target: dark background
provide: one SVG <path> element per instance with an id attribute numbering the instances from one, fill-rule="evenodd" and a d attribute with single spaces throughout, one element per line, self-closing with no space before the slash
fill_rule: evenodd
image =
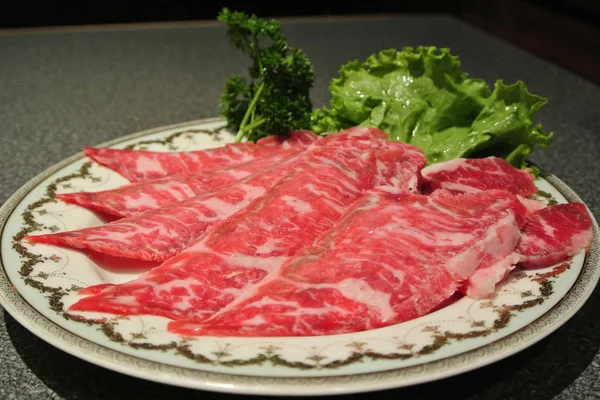
<path id="1" fill-rule="evenodd" d="M 600 0 L 450 0 L 446 1 L 424 0 L 347 0 L 339 2 L 299 0 L 255 1 L 251 2 L 184 0 L 177 1 L 161 0 L 124 0 L 120 1 L 102 0 L 59 1 L 38 2 L 24 1 L 4 2 L 0 7 L 0 29 L 14 28 L 76 25 L 204 20 L 214 20 L 221 7 L 225 6 L 267 17 L 353 15 L 361 14 L 388 13 L 450 14 L 525 48 L 600 85 L 599 69 L 600 63 Z"/>

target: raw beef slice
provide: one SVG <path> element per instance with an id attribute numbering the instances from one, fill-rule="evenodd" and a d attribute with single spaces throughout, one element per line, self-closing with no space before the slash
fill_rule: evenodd
<path id="1" fill-rule="evenodd" d="M 349 144 L 340 148 L 328 147 L 312 150 L 303 164 L 265 195 L 240 212 L 216 225 L 199 240 L 176 256 L 136 280 L 121 285 L 92 287 L 81 291 L 92 295 L 81 299 L 71 307 L 69 311 L 96 311 L 127 315 L 138 314 L 149 314 L 175 318 L 193 318 L 198 321 L 208 317 L 242 293 L 292 256 L 311 244 L 314 239 L 334 225 L 349 204 L 370 188 L 394 183 L 397 190 L 414 191 L 419 181 L 415 179 L 426 160 L 421 150 L 413 146 L 384 140 L 368 140 Z M 399 170 L 413 172 L 404 174 L 405 180 L 401 182 L 396 175 Z"/>
<path id="2" fill-rule="evenodd" d="M 182 152 L 155 152 L 124 149 L 84 147 L 84 153 L 95 161 L 117 172 L 131 182 L 137 182 L 162 178 L 172 176 L 194 174 L 207 171 L 226 168 L 266 156 L 295 146 L 304 147 L 316 140 L 318 135 L 308 131 L 291 132 L 288 136 L 271 136 L 261 139 L 257 143 L 249 142 L 229 144 L 211 149 Z"/>
<path id="3" fill-rule="evenodd" d="M 218 222 L 227 218 L 247 206 L 265 193 L 293 171 L 295 164 L 301 155 L 296 154 L 264 172 L 253 175 L 227 188 L 183 201 L 172 203 L 160 208 L 102 225 L 83 229 L 47 234 L 26 236 L 25 239 L 33 243 L 42 243 L 90 250 L 107 255 L 151 261 L 164 261 L 178 253 L 187 245 L 200 237 L 205 231 Z"/>
<path id="4" fill-rule="evenodd" d="M 82 192 L 57 194 L 56 197 L 66 202 L 80 205 L 90 209 L 104 212 L 119 217 L 129 217 L 160 208 L 164 206 L 208 193 L 235 183 L 256 173 L 267 170 L 276 165 L 281 164 L 289 157 L 297 154 L 302 150 L 295 148 L 291 148 L 271 155 L 226 169 L 196 174 L 135 183 L 123 186 L 115 189 L 95 192 Z"/>
<path id="5" fill-rule="evenodd" d="M 66 202 L 78 204 L 85 207 L 121 217 L 127 217 L 158 208 L 177 201 L 182 201 L 192 197 L 224 187 L 252 174 L 266 169 L 277 164 L 294 152 L 304 151 L 310 144 L 305 146 L 297 145 L 290 148 L 262 158 L 228 168 L 197 174 L 174 177 L 135 183 L 111 190 L 95 192 L 84 192 L 57 194 L 56 197 Z M 381 131 L 368 128 L 352 130 L 341 135 L 332 135 L 312 142 L 312 146 L 319 146 L 351 140 L 362 140 L 382 138 L 387 136 Z"/>
<path id="6" fill-rule="evenodd" d="M 515 251 L 520 255 L 520 265 L 529 268 L 543 268 L 565 260 L 570 257 L 591 246 L 593 238 L 593 229 L 591 219 L 584 204 L 576 202 L 551 206 L 533 213 L 527 220 L 522 232 L 522 236 Z"/>
<path id="7" fill-rule="evenodd" d="M 516 266 L 520 259 L 520 256 L 514 252 L 502 259 L 494 263 L 478 270 L 466 280 L 460 288 L 460 292 L 473 299 L 482 299 L 489 298 L 495 291 L 498 284 L 503 281 Z M 511 239 L 518 240 L 520 237 L 511 237 Z"/>
<path id="8" fill-rule="evenodd" d="M 529 171 L 515 168 L 503 158 L 493 157 L 467 159 L 461 158 L 435 164 L 426 167 L 422 170 L 423 182 L 423 193 L 428 194 L 438 189 L 443 188 L 453 193 L 472 193 L 483 190 L 506 190 L 514 194 L 526 197 L 537 192 L 537 188 L 533 183 L 535 176 Z"/>
<path id="9" fill-rule="evenodd" d="M 70 231 L 49 234 L 28 236 L 24 239 L 34 243 L 43 243 L 85 249 L 117 257 L 133 258 L 150 261 L 164 261 L 178 253 L 186 246 L 201 236 L 207 229 L 245 207 L 263 194 L 294 170 L 296 162 L 305 164 L 306 171 L 310 171 L 309 166 L 314 164 L 315 156 L 310 156 L 308 151 L 289 158 L 275 165 L 265 172 L 256 174 L 220 191 L 178 202 L 141 214 L 100 226 Z M 332 151 L 345 149 L 355 157 L 366 157 L 384 142 L 374 138 L 380 135 L 381 131 L 371 129 L 357 128 L 321 139 L 309 150 Z M 397 171 L 379 162 L 374 168 L 389 168 L 378 172 L 380 176 L 388 176 L 392 185 L 406 177 L 415 188 L 418 184 L 417 175 L 410 167 L 405 171 Z M 385 143 L 384 148 L 394 149 L 394 146 Z M 359 153 L 365 149 L 364 155 Z M 329 160 L 323 156 L 322 160 Z"/>
<path id="10" fill-rule="evenodd" d="M 413 319 L 428 313 L 447 299 L 479 268 L 485 268 L 510 254 L 519 236 L 518 220 L 525 209 L 515 196 L 503 191 L 493 191 L 453 196 L 445 191 L 438 191 L 430 196 L 410 194 L 395 195 L 375 190 L 357 201 L 336 226 L 312 247 L 271 271 L 260 283 L 245 288 L 236 299 L 203 323 L 181 320 L 171 322 L 168 327 L 171 331 L 186 335 L 234 336 L 303 336 L 341 334 L 383 327 Z"/>

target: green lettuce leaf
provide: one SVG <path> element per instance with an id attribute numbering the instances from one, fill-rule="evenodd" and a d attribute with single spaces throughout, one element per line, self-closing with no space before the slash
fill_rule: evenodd
<path id="1" fill-rule="evenodd" d="M 534 123 L 535 113 L 547 102 L 546 98 L 530 94 L 522 81 L 508 86 L 498 79 L 492 91 L 484 80 L 471 78 L 461 70 L 458 57 L 451 55 L 449 49 L 423 46 L 416 49 L 408 47 L 401 50 L 387 49 L 369 57 L 363 62 L 355 60 L 342 66 L 338 77 L 332 80 L 329 88 L 332 96 L 329 106 L 314 110 L 311 117 L 311 128 L 318 133 L 329 133 L 359 125 L 379 128 L 387 133 L 390 139 L 413 144 L 423 149 L 430 164 L 461 157 L 480 157 L 492 155 L 503 157 L 517 167 L 525 167 L 525 158 L 535 147 L 546 148 L 551 144 L 552 134 L 545 134 L 540 126 Z"/>

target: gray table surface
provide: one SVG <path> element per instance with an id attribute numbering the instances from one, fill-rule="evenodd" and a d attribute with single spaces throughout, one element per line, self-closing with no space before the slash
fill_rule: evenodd
<path id="1" fill-rule="evenodd" d="M 16 33 L 0 33 L 0 202 L 4 201 L 31 177 L 82 148 L 140 130 L 179 122 L 218 115 L 218 98 L 225 78 L 246 68 L 246 59 L 227 44 L 222 26 L 201 25 L 149 26 L 145 27 Z M 531 159 L 561 178 L 581 196 L 596 216 L 600 215 L 600 176 L 595 157 L 600 156 L 599 114 L 600 90 L 597 86 L 512 45 L 490 36 L 451 17 L 441 16 L 404 16 L 391 18 L 350 18 L 288 21 L 283 27 L 292 45 L 303 48 L 314 63 L 318 80 L 312 93 L 314 104 L 319 107 L 329 101 L 327 85 L 342 63 L 355 58 L 361 59 L 383 48 L 425 45 L 448 46 L 461 57 L 463 67 L 471 76 L 485 78 L 489 83 L 501 78 L 510 83 L 522 78 L 532 91 L 551 99 L 539 114 L 539 121 L 555 135 L 553 149 L 535 154 Z M 381 398 L 468 399 L 600 399 L 600 290 L 596 290 L 580 312 L 557 331 L 537 344 L 509 358 L 477 370 L 436 382 L 377 393 Z M 30 333 L 5 312 L 0 312 L 0 399 L 50 399 L 232 398 L 237 396 L 178 388 L 126 376 L 96 366 L 60 351 Z M 372 398 L 368 392 L 347 397 Z"/>

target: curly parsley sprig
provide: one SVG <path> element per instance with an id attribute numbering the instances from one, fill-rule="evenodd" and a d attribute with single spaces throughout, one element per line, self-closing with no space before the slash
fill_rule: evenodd
<path id="1" fill-rule="evenodd" d="M 244 139 L 255 141 L 263 137 L 276 134 L 283 135 L 293 130 L 309 129 L 312 107 L 309 94 L 314 82 L 314 69 L 306 54 L 301 50 L 290 47 L 281 31 L 280 23 L 272 19 L 264 19 L 238 11 L 231 11 L 224 7 L 218 15 L 218 20 L 225 23 L 227 28 L 227 36 L 232 46 L 248 55 L 252 62 L 249 68 L 249 81 L 241 75 L 236 75 L 227 79 L 220 101 L 221 113 L 231 129 L 237 132 L 236 143 Z"/>

